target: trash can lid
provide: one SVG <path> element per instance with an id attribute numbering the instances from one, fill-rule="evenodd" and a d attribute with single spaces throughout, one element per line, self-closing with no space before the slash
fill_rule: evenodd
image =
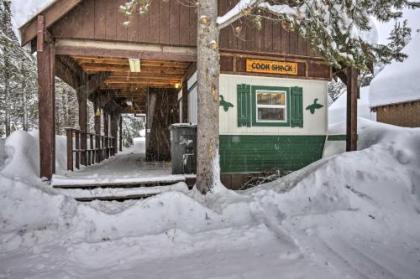
<path id="1" fill-rule="evenodd" d="M 173 123 L 175 124 L 171 124 L 169 128 L 171 129 L 182 128 L 196 128 L 197 126 L 196 124 L 186 123 Z"/>

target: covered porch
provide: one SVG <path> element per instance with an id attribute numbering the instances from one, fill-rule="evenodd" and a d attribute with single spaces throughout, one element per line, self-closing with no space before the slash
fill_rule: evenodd
<path id="1" fill-rule="evenodd" d="M 80 201 L 105 200 L 114 200 L 121 201 L 125 200 L 146 198 L 156 194 L 171 190 L 187 190 L 186 184 L 190 188 L 194 185 L 195 179 L 195 175 L 172 175 L 172 171 L 170 162 L 162 161 L 157 161 L 151 162 L 146 160 L 145 147 L 145 137 L 134 138 L 133 145 L 112 157 L 98 164 L 81 168 L 80 170 L 74 171 L 69 171 L 62 175 L 53 175 L 51 184 L 55 189 L 73 197 Z"/>

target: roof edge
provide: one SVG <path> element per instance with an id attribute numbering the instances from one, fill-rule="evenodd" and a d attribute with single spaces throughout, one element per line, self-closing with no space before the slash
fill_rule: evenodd
<path id="1" fill-rule="evenodd" d="M 24 46 L 37 37 L 37 20 L 36 20 L 39 15 L 45 15 L 45 20 L 46 28 L 48 28 L 82 2 L 82 0 L 55 0 L 40 11 L 36 14 L 20 27 L 18 28 L 20 33 L 21 41 L 21 46 Z"/>

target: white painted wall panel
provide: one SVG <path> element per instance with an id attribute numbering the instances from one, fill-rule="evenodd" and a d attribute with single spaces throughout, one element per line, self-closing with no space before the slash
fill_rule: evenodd
<path id="1" fill-rule="evenodd" d="M 196 86 L 189 92 L 188 97 L 188 114 L 189 122 L 193 124 L 197 124 L 197 88 Z"/>
<path id="2" fill-rule="evenodd" d="M 223 135 L 323 135 L 327 134 L 327 81 L 290 79 L 284 78 L 278 78 L 238 75 L 228 75 L 224 74 L 220 76 L 220 94 L 224 96 L 225 100 L 233 104 L 235 108 L 230 108 L 226 113 L 221 106 L 219 112 L 220 120 L 220 134 Z M 247 84 L 257 86 L 268 86 L 291 87 L 298 86 L 303 88 L 304 128 L 278 127 L 237 127 L 237 84 Z M 316 110 L 315 115 L 304 109 L 309 105 L 313 104 L 315 98 L 318 98 L 318 103 L 323 105 L 323 108 Z"/>

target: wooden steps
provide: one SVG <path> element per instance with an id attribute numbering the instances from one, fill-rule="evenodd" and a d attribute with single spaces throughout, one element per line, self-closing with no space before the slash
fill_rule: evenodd
<path id="1" fill-rule="evenodd" d="M 53 188 L 61 194 L 72 197 L 79 202 L 106 201 L 117 201 L 121 202 L 129 200 L 140 200 L 149 198 L 168 191 L 175 191 L 186 192 L 191 189 L 195 182 L 195 176 L 168 176 L 164 177 L 156 177 L 133 179 L 113 179 L 113 181 L 85 179 L 56 179 L 52 184 Z"/>
<path id="2" fill-rule="evenodd" d="M 60 189 L 81 189 L 104 188 L 129 188 L 146 187 L 150 187 L 163 186 L 172 185 L 181 182 L 186 182 L 186 179 L 179 179 L 177 180 L 171 180 L 149 181 L 144 181 L 122 182 L 92 182 L 73 184 L 63 184 L 53 185 L 53 188 Z"/>
<path id="3" fill-rule="evenodd" d="M 117 201 L 121 202 L 129 200 L 139 200 L 149 198 L 158 194 L 160 193 L 156 193 L 154 194 L 140 194 L 136 195 L 136 194 L 131 195 L 111 196 L 104 196 L 84 197 L 75 197 L 75 200 L 81 202 L 91 202 L 96 200 L 103 201 Z"/>

